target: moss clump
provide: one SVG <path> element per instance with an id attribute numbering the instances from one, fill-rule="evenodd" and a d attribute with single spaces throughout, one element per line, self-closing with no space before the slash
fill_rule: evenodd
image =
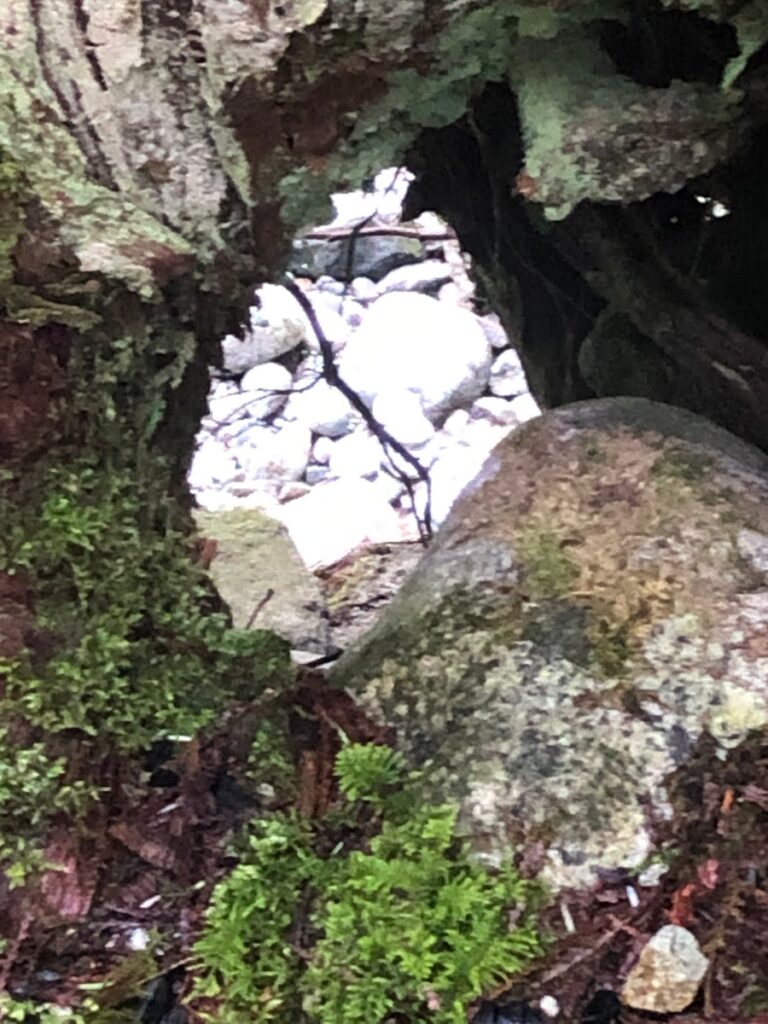
<path id="1" fill-rule="evenodd" d="M 96 1019 L 93 1014 L 96 1009 L 95 1004 L 89 999 L 78 1011 L 70 1010 L 64 1011 L 61 1007 L 53 1004 L 46 1004 L 36 1003 L 30 1000 L 14 1000 L 6 992 L 0 992 L 0 1019 L 11 1024 L 95 1024 Z M 98 1024 L 109 1024 L 102 1016 Z"/>
<path id="2" fill-rule="evenodd" d="M 713 467 L 713 459 L 704 453 L 693 451 L 689 446 L 669 445 L 656 461 L 651 471 L 651 475 L 656 478 L 671 479 L 677 480 L 690 484 L 702 482 L 710 477 Z"/>
<path id="3" fill-rule="evenodd" d="M 342 752 L 336 768 L 346 803 L 331 819 L 314 825 L 288 814 L 255 823 L 242 862 L 214 893 L 204 934 L 197 947 L 203 974 L 198 993 L 219 1000 L 215 1020 L 235 1024 L 293 1019 L 322 1024 L 379 1024 L 395 1018 L 444 1024 L 464 1024 L 470 1003 L 493 984 L 506 980 L 543 950 L 535 925 L 541 890 L 521 878 L 509 863 L 492 875 L 471 859 L 468 847 L 456 838 L 456 806 L 424 806 L 415 796 L 416 775 L 407 772 L 401 756 L 387 748 L 352 745 Z M 512 908 L 521 911 L 513 929 L 508 922 Z M 372 816 L 379 830 L 369 839 Z"/>
<path id="4" fill-rule="evenodd" d="M 556 534 L 546 530 L 532 527 L 524 532 L 518 541 L 518 551 L 526 573 L 526 581 L 531 597 L 537 599 L 564 597 L 569 593 L 579 574 L 578 566 L 569 557 L 563 548 L 563 542 Z"/>
<path id="5" fill-rule="evenodd" d="M 597 617 L 593 622 L 589 631 L 594 661 L 606 677 L 620 677 L 625 675 L 628 663 L 633 653 L 631 622 L 615 623 L 605 618 Z"/>
<path id="6" fill-rule="evenodd" d="M 171 502 L 161 494 L 159 480 L 147 475 L 145 491 L 138 493 L 133 471 L 116 463 L 108 472 L 86 456 L 66 464 L 43 467 L 23 478 L 5 480 L 0 495 L 0 520 L 5 525 L 0 571 L 37 597 L 33 638 L 21 656 L 3 663 L 4 684 L 0 712 L 4 727 L 0 742 L 0 863 L 18 880 L 33 866 L 52 813 L 81 809 L 97 792 L 100 768 L 116 751 L 138 751 L 163 735 L 195 732 L 213 718 L 233 697 L 247 698 L 288 675 L 287 645 L 271 633 L 231 630 L 228 616 L 215 599 L 205 573 L 192 561 L 188 538 L 171 523 Z"/>

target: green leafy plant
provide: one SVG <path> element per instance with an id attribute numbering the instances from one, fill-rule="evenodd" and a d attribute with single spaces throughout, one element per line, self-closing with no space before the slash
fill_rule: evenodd
<path id="1" fill-rule="evenodd" d="M 340 790 L 347 797 L 335 845 L 326 822 L 313 826 L 289 814 L 254 823 L 242 861 L 216 889 L 208 913 L 206 929 L 197 947 L 203 973 L 198 993 L 220 1000 L 215 1019 L 235 1024 L 293 1019 L 322 1024 L 380 1024 L 397 1015 L 434 1024 L 464 1024 L 469 1004 L 493 984 L 512 976 L 543 950 L 535 925 L 543 891 L 535 884 L 522 879 L 510 863 L 491 873 L 472 858 L 467 844 L 456 838 L 456 806 L 424 804 L 418 797 L 419 776 L 408 772 L 400 755 L 384 747 L 349 745 L 342 750 L 337 763 Z M 370 813 L 359 813 L 365 805 L 378 811 L 379 832 L 369 839 Z"/>
<path id="2" fill-rule="evenodd" d="M 96 1009 L 96 1004 L 87 999 L 79 1010 L 66 1010 L 53 1004 L 37 1003 L 30 1000 L 14 1000 L 6 992 L 0 992 L 0 1019 L 15 1024 L 95 1024 L 93 1013 Z"/>

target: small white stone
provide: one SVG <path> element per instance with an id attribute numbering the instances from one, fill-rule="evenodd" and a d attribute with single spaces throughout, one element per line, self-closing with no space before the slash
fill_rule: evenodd
<path id="1" fill-rule="evenodd" d="M 128 936 L 128 948 L 134 951 L 142 951 L 148 949 L 150 942 L 150 934 L 143 928 L 138 927 L 131 930 Z"/>
<path id="2" fill-rule="evenodd" d="M 349 433 L 358 419 L 358 415 L 341 392 L 321 379 L 306 390 L 297 391 L 290 399 L 285 411 L 286 418 L 297 421 L 314 433 L 331 438 L 337 438 Z"/>
<path id="3" fill-rule="evenodd" d="M 510 342 L 510 340 L 505 331 L 497 314 L 491 313 L 480 318 L 481 324 L 492 347 L 497 350 L 501 350 L 506 349 Z"/>
<path id="4" fill-rule="evenodd" d="M 650 865 L 637 875 L 637 884 L 643 887 L 654 887 L 658 885 L 663 877 L 669 872 L 669 866 L 659 861 Z"/>
<path id="5" fill-rule="evenodd" d="M 373 544 L 395 542 L 405 539 L 399 516 L 392 508 L 376 484 L 360 479 L 350 479 L 318 484 L 305 496 L 280 507 L 279 516 L 289 531 L 292 539 L 306 565 L 312 570 L 335 563 L 352 551 L 367 543 Z"/>
<path id="6" fill-rule="evenodd" d="M 237 449 L 237 456 L 245 474 L 246 481 L 268 479 L 276 482 L 298 480 L 302 477 L 308 463 L 312 442 L 310 430 L 299 423 L 288 423 L 279 430 L 256 426 L 248 433 L 244 444 Z"/>
<path id="7" fill-rule="evenodd" d="M 527 387 L 524 370 L 517 352 L 513 349 L 505 349 L 494 361 L 491 368 L 489 387 L 493 395 L 504 398 L 511 398 L 527 392 Z"/>
<path id="8" fill-rule="evenodd" d="M 411 391 L 398 389 L 380 393 L 374 398 L 371 410 L 374 419 L 379 423 L 399 442 L 405 446 L 422 446 L 434 436 L 436 430 L 424 414 L 420 398 L 417 394 Z"/>
<path id="9" fill-rule="evenodd" d="M 511 400 L 510 405 L 517 419 L 518 423 L 523 423 L 540 415 L 542 411 L 531 394 L 522 394 Z"/>
<path id="10" fill-rule="evenodd" d="M 270 362 L 254 367 L 243 376 L 240 386 L 240 395 L 246 406 L 248 415 L 255 419 L 263 419 L 278 412 L 287 403 L 292 385 L 291 374 L 286 368 L 274 362 Z"/>
<path id="11" fill-rule="evenodd" d="M 351 282 L 350 289 L 350 293 L 357 299 L 363 302 L 368 303 L 373 302 L 379 295 L 378 287 L 371 279 L 363 277 L 357 277 Z"/>
<path id="12" fill-rule="evenodd" d="M 464 432 L 469 422 L 469 412 L 464 409 L 459 409 L 452 413 L 446 420 L 442 428 L 442 432 L 459 438 Z"/>
<path id="13" fill-rule="evenodd" d="M 348 435 L 335 442 L 329 461 L 329 467 L 332 474 L 337 477 L 373 477 L 378 473 L 382 456 L 381 447 L 376 439 L 367 431 L 360 430 Z"/>
<path id="14" fill-rule="evenodd" d="M 206 439 L 196 451 L 193 457 L 188 477 L 189 484 L 195 490 L 203 490 L 217 484 L 221 485 L 233 479 L 237 473 L 237 465 L 231 452 L 220 443 L 212 439 Z"/>
<path id="15" fill-rule="evenodd" d="M 548 1017 L 553 1019 L 559 1015 L 560 1011 L 560 1006 L 556 998 L 550 995 L 544 995 L 539 1002 L 539 1006 L 542 1012 Z"/>
<path id="16" fill-rule="evenodd" d="M 493 425 L 512 427 L 518 424 L 516 412 L 511 402 L 504 398 L 486 396 L 477 400 L 470 409 L 470 418 L 475 419 L 485 419 Z"/>
<path id="17" fill-rule="evenodd" d="M 657 931 L 643 948 L 638 961 L 629 973 L 621 993 L 621 1000 L 630 1007 L 657 1013 L 674 1013 L 686 1009 L 694 999 L 710 963 L 702 952 L 695 937 L 688 929 L 675 925 L 666 925 Z"/>
<path id="18" fill-rule="evenodd" d="M 322 436 L 317 438 L 312 449 L 312 457 L 313 461 L 321 465 L 328 465 L 335 443 L 330 437 Z"/>

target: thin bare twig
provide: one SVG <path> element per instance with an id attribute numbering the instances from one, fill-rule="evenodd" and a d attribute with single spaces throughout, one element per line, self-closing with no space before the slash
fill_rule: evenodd
<path id="1" fill-rule="evenodd" d="M 245 627 L 246 631 L 252 628 L 258 616 L 262 610 L 275 594 L 273 588 L 268 588 L 264 595 L 253 610 L 246 623 Z"/>
<path id="2" fill-rule="evenodd" d="M 291 278 L 286 276 L 281 282 L 299 304 L 307 317 L 318 341 L 323 363 L 323 376 L 327 383 L 341 392 L 353 408 L 359 413 L 370 430 L 378 440 L 391 462 L 390 449 L 413 468 L 418 479 L 425 484 L 426 496 L 423 515 L 419 515 L 413 481 L 393 463 L 393 468 L 407 492 L 418 528 L 421 542 L 425 548 L 432 539 L 433 533 L 431 514 L 431 484 L 429 472 L 382 424 L 377 421 L 359 394 L 341 378 L 335 360 L 333 349 L 320 324 L 311 302 Z"/>

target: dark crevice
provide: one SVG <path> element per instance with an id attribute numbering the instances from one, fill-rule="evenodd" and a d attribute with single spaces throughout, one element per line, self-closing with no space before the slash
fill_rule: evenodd
<path id="1" fill-rule="evenodd" d="M 768 448 L 768 269 L 768 195 L 763 184 L 768 161 L 768 130 L 756 107 L 748 143 L 725 164 L 673 194 L 659 193 L 644 201 L 624 205 L 583 201 L 564 221 L 547 222 L 540 207 L 517 193 L 516 180 L 522 166 L 522 139 L 513 94 L 503 85 L 488 85 L 465 118 L 448 128 L 423 132 L 406 158 L 416 177 L 405 203 L 405 217 L 430 208 L 445 217 L 456 231 L 463 248 L 471 257 L 482 295 L 497 312 L 518 347 L 533 394 L 545 408 L 586 398 L 628 394 L 663 400 L 695 411 L 763 448 Z M 682 54 L 679 32 L 687 32 L 699 58 L 687 52 L 674 66 L 665 57 L 662 23 L 651 18 L 659 56 L 656 85 L 670 75 L 712 76 L 732 54 L 724 34 L 710 33 L 701 19 L 679 18 L 669 25 L 679 34 L 673 50 Z M 748 90 L 761 83 L 754 75 L 745 85 Z"/>
<path id="2" fill-rule="evenodd" d="M 732 25 L 715 22 L 692 12 L 667 9 L 656 3 L 638 4 L 625 22 L 604 21 L 601 28 L 601 44 L 612 59 L 618 71 L 643 86 L 665 88 L 674 80 L 706 83 L 716 87 L 720 82 L 726 63 L 740 52 Z"/>

